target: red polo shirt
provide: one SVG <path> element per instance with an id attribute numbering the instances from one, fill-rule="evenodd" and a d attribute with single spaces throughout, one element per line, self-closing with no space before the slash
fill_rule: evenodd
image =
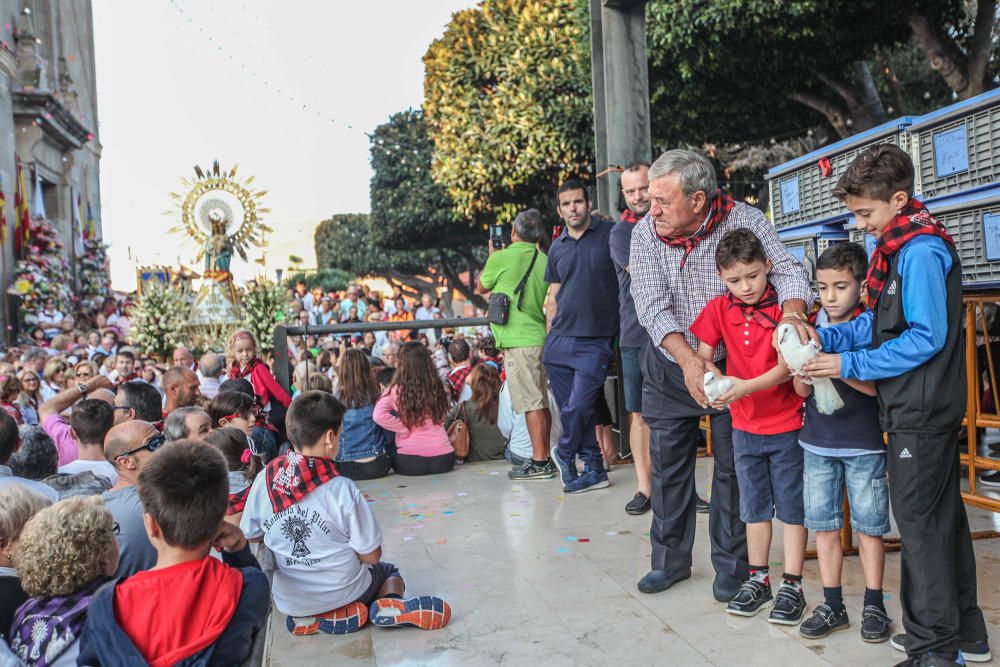
<path id="1" fill-rule="evenodd" d="M 726 365 L 728 375 L 743 379 L 753 379 L 773 369 L 778 363 L 777 354 L 771 343 L 775 325 L 758 316 L 747 320 L 742 309 L 731 303 L 724 294 L 710 301 L 691 326 L 691 332 L 701 341 L 713 347 L 724 341 L 728 350 Z M 802 425 L 803 399 L 796 394 L 790 377 L 788 382 L 771 388 L 753 393 L 731 404 L 730 409 L 734 428 L 757 435 L 769 435 L 799 430 Z M 762 309 L 758 312 L 775 321 L 780 321 L 782 316 L 780 304 Z"/>

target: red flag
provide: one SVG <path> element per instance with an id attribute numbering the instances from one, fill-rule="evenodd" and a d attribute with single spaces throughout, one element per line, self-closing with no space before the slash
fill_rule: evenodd
<path id="1" fill-rule="evenodd" d="M 5 213 L 6 198 L 1 186 L 0 189 L 0 251 L 6 244 L 8 230 L 7 227 L 8 225 Z"/>

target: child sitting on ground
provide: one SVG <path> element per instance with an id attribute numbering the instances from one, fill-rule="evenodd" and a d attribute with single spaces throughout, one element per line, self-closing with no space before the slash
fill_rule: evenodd
<path id="1" fill-rule="evenodd" d="M 24 664 L 60 667 L 77 664 L 77 657 L 82 651 L 81 635 L 97 590 L 107 582 L 117 569 L 119 553 L 112 516 L 97 496 L 77 496 L 62 501 L 41 510 L 25 524 L 12 558 L 25 592 L 31 597 L 17 609 L 10 633 L 10 648 Z M 78 664 L 93 665 L 99 663 L 82 660 Z"/>
<path id="2" fill-rule="evenodd" d="M 243 430 L 230 427 L 222 427 L 209 432 L 204 438 L 204 442 L 220 450 L 226 460 L 228 470 L 229 492 L 229 504 L 226 514 L 226 521 L 238 526 L 252 482 L 262 469 L 260 458 L 253 451 L 254 445 Z"/>
<path id="3" fill-rule="evenodd" d="M 237 526 L 223 522 L 229 494 L 225 459 L 218 451 L 198 441 L 180 440 L 153 453 L 140 473 L 138 486 L 147 534 L 157 553 L 156 566 L 102 589 L 93 599 L 81 646 L 80 665 L 139 665 L 148 663 L 155 667 L 179 664 L 242 664 L 250 655 L 255 637 L 263 630 L 270 605 L 268 583 Z M 222 551 L 222 562 L 208 555 L 212 546 Z"/>
<path id="4" fill-rule="evenodd" d="M 800 377 L 794 377 L 794 388 L 799 395 L 807 398 L 803 426 L 799 434 L 799 442 L 804 452 L 804 495 L 811 500 L 805 508 L 805 527 L 815 532 L 820 573 L 825 599 L 800 626 L 800 634 L 806 638 L 818 639 L 850 626 L 841 583 L 843 553 L 840 533 L 843 523 L 842 503 L 845 482 L 850 503 L 850 521 L 857 536 L 866 586 L 861 622 L 861 635 L 865 642 L 882 642 L 889 639 L 891 623 L 883 602 L 884 545 L 882 536 L 890 531 L 885 446 L 879 420 L 874 383 L 855 380 L 834 380 L 834 384 L 845 406 L 831 414 L 822 414 L 817 407 L 812 385 Z M 868 263 L 864 249 L 857 243 L 832 244 L 816 261 L 817 279 L 822 307 L 810 320 L 819 328 L 850 322 L 867 310 L 859 299 Z"/>
<path id="5" fill-rule="evenodd" d="M 724 341 L 727 351 L 726 368 L 732 388 L 717 398 L 714 407 L 729 406 L 732 414 L 734 457 L 739 490 L 740 518 L 746 523 L 750 576 L 725 610 L 734 615 L 752 616 L 773 599 L 768 571 L 773 516 L 784 522 L 784 574 L 768 622 L 796 626 L 806 606 L 801 584 L 807 536 L 804 521 L 803 484 L 803 453 L 798 443 L 798 431 L 802 423 L 802 398 L 795 394 L 789 371 L 772 346 L 772 336 L 783 315 L 776 291 L 767 278 L 772 266 L 759 239 L 749 229 L 736 229 L 726 234 L 718 244 L 716 254 L 718 273 L 730 293 L 711 300 L 690 328 L 701 343 L 697 354 L 711 363 L 715 347 Z"/>
<path id="6" fill-rule="evenodd" d="M 240 525 L 249 539 L 261 538 L 278 560 L 273 582 L 274 605 L 287 616 L 287 628 L 296 636 L 318 633 L 343 634 L 359 630 L 369 618 L 378 626 L 414 625 L 426 630 L 444 627 L 450 619 L 450 607 L 439 598 L 427 596 L 403 600 L 404 583 L 396 566 L 381 561 L 382 533 L 368 503 L 351 480 L 337 475 L 334 465 L 345 407 L 331 395 L 320 391 L 306 391 L 294 401 L 287 415 L 288 436 L 294 450 L 271 461 L 253 483 Z"/>

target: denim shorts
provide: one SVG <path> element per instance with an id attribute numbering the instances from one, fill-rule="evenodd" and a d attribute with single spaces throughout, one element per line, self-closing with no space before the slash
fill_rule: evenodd
<path id="1" fill-rule="evenodd" d="M 804 494 L 805 526 L 812 531 L 839 531 L 843 525 L 843 490 L 846 482 L 850 511 L 850 522 L 854 531 L 871 536 L 881 536 L 890 532 L 889 503 L 886 470 L 886 456 L 882 453 L 847 457 L 823 456 L 804 450 Z"/>
<path id="2" fill-rule="evenodd" d="M 630 413 L 642 413 L 642 387 L 643 381 L 640 363 L 640 347 L 620 347 L 621 361 L 621 377 L 626 411 Z"/>
<path id="3" fill-rule="evenodd" d="M 803 497 L 803 451 L 799 445 L 798 431 L 766 435 L 757 435 L 733 429 L 734 458 L 740 498 L 740 519 L 746 523 L 759 523 L 769 521 L 775 516 L 784 523 L 790 525 L 803 525 L 804 520 Z"/>

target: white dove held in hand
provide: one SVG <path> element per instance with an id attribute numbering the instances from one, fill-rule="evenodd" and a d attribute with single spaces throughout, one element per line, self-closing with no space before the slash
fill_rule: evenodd
<path id="1" fill-rule="evenodd" d="M 732 383 L 729 379 L 722 377 L 718 377 L 710 371 L 705 373 L 703 382 L 705 395 L 713 402 L 732 388 Z"/>
<path id="2" fill-rule="evenodd" d="M 805 376 L 801 369 L 807 362 L 819 354 L 819 350 L 814 341 L 803 345 L 794 326 L 790 324 L 783 324 L 778 327 L 778 344 L 782 356 L 794 375 Z M 811 378 L 810 381 L 813 386 L 817 407 L 821 414 L 831 414 L 845 405 L 830 378 Z"/>

